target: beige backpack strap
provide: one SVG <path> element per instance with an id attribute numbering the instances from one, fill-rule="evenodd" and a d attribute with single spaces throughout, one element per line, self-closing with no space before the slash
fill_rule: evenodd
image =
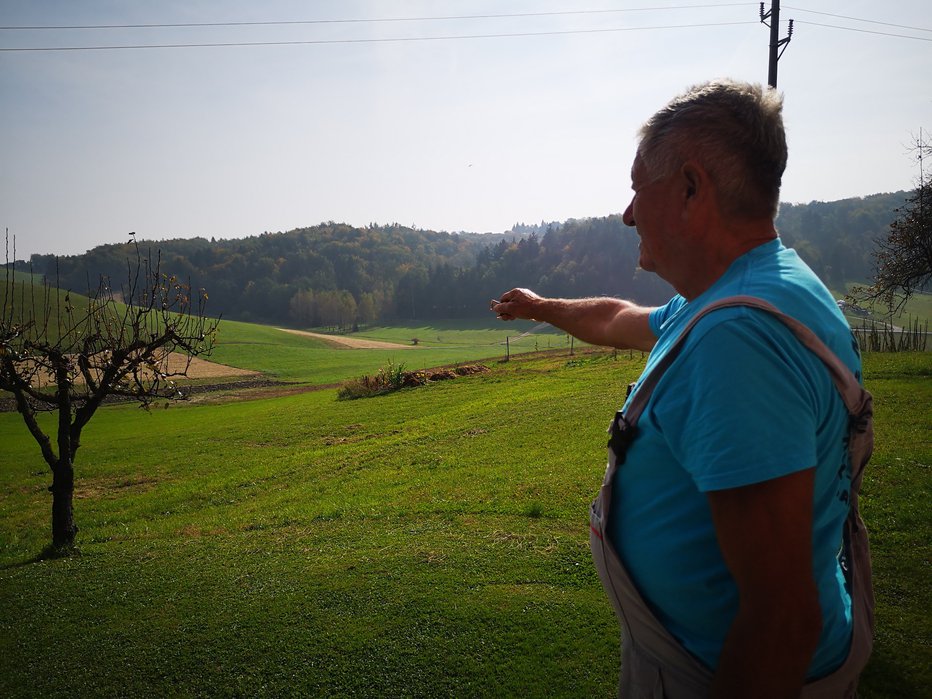
<path id="1" fill-rule="evenodd" d="M 700 310 L 690 321 L 669 349 L 638 388 L 625 413 L 630 425 L 636 424 L 654 389 L 662 376 L 679 354 L 689 333 L 700 319 L 712 311 L 725 307 L 746 306 L 766 311 L 778 318 L 791 330 L 801 343 L 819 357 L 827 367 L 834 383 L 850 415 L 860 415 L 864 406 L 864 391 L 848 367 L 805 325 L 791 316 L 786 315 L 769 302 L 752 296 L 733 296 L 716 301 Z"/>

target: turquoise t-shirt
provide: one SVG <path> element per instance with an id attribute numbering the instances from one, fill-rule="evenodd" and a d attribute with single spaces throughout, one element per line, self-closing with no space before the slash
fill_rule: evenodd
<path id="1" fill-rule="evenodd" d="M 850 601 L 838 559 L 844 521 L 847 515 L 850 474 L 846 445 L 848 415 L 825 367 L 780 321 L 763 311 L 739 306 L 717 310 L 700 320 L 691 332 L 679 356 L 659 382 L 639 422 L 639 431 L 614 482 L 609 533 L 633 580 L 664 626 L 697 658 L 714 670 L 738 606 L 737 588 L 719 551 L 706 493 L 761 482 L 815 466 L 813 565 L 823 616 L 821 639 L 807 676 L 811 679 L 830 673 L 844 661 L 851 639 Z M 712 301 L 736 294 L 760 297 L 808 326 L 860 378 L 860 356 L 851 331 L 830 293 L 800 258 L 777 239 L 757 247 L 733 262 L 724 275 L 706 292 L 689 302 L 679 295 L 651 313 L 650 322 L 658 340 L 649 357 L 642 380 L 669 347 L 692 316 Z"/>

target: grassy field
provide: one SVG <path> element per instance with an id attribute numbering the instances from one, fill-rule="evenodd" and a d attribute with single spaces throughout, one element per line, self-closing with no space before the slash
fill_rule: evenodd
<path id="1" fill-rule="evenodd" d="M 910 298 L 901 311 L 891 318 L 888 309 L 885 304 L 879 301 L 865 303 L 861 305 L 872 314 L 871 315 L 876 321 L 884 321 L 899 326 L 909 325 L 910 321 L 917 320 L 921 323 L 932 323 L 932 293 L 915 292 Z M 860 327 L 864 321 L 863 317 L 853 314 L 847 316 L 852 327 Z M 839 299 L 845 298 L 845 292 L 834 290 L 833 295 Z M 850 284 L 849 290 L 853 287 L 860 285 Z"/>
<path id="2" fill-rule="evenodd" d="M 0 696 L 487 696 L 586 697 L 613 696 L 618 666 L 617 624 L 589 560 L 586 510 L 603 474 L 604 426 L 643 364 L 641 355 L 582 353 L 489 363 L 493 372 L 363 400 L 338 402 L 333 389 L 259 400 L 178 405 L 148 413 L 125 406 L 105 407 L 86 429 L 77 463 L 76 514 L 80 555 L 46 560 L 39 555 L 48 540 L 49 476 L 18 414 L 0 416 Z M 867 355 L 865 379 L 876 400 L 877 449 L 865 482 L 862 507 L 872 534 L 878 607 L 876 649 L 861 686 L 862 697 L 919 697 L 930 686 L 929 503 L 932 459 L 932 354 Z M 305 382 L 375 371 L 386 354 L 377 351 L 325 349 L 306 339 L 224 323 L 218 359 Z M 376 339 L 451 337 L 480 328 L 370 330 Z M 326 353 L 340 357 L 322 369 Z M 428 346 L 413 352 L 450 351 Z"/>
<path id="3" fill-rule="evenodd" d="M 496 320 L 490 313 L 488 318 L 478 321 L 441 321 L 429 326 L 419 323 L 404 323 L 389 327 L 371 327 L 345 337 L 380 340 L 401 345 L 398 349 L 334 349 L 330 344 L 318 339 L 292 334 L 274 327 L 224 320 L 220 323 L 215 349 L 210 360 L 233 367 L 260 372 L 279 381 L 319 385 L 333 383 L 376 370 L 391 363 L 415 370 L 534 351 L 570 347 L 570 338 L 548 326 L 525 321 L 504 323 Z M 48 328 L 52 340 L 59 335 L 58 317 L 63 317 L 65 305 L 74 307 L 74 319 L 81 319 L 87 314 L 89 299 L 85 296 L 29 283 L 28 275 L 18 275 L 16 285 L 8 288 L 0 284 L 0 307 L 9 302 L 13 304 L 16 322 L 24 322 L 32 313 L 40 322 L 48 315 L 51 319 Z M 121 303 L 114 303 L 112 310 L 120 314 L 124 309 Z"/>
<path id="4" fill-rule="evenodd" d="M 491 317 L 483 322 L 469 321 L 453 321 L 427 326 L 413 323 L 391 327 L 373 327 L 345 336 L 401 344 L 405 349 L 334 349 L 322 340 L 291 334 L 275 328 L 223 320 L 220 326 L 217 346 L 211 359 L 222 364 L 265 372 L 283 381 L 317 384 L 328 384 L 366 373 L 371 373 L 390 362 L 395 364 L 404 363 L 409 371 L 488 358 L 504 358 L 507 352 L 516 353 L 569 347 L 568 336 L 539 328 L 536 323 L 521 321 L 503 323 Z M 416 347 L 411 341 L 415 338 L 419 339 Z"/>

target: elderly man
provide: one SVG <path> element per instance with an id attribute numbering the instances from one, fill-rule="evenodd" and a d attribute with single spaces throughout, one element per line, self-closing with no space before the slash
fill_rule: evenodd
<path id="1" fill-rule="evenodd" d="M 861 359 L 848 326 L 830 293 L 793 251 L 783 246 L 773 225 L 787 153 L 780 95 L 756 85 L 719 81 L 691 88 L 646 122 L 631 172 L 633 197 L 622 218 L 640 237 L 640 267 L 667 280 L 678 293 L 664 307 L 648 308 L 615 298 L 551 299 L 520 288 L 506 292 L 490 306 L 499 317 L 544 320 L 592 344 L 651 351 L 646 368 L 613 425 L 608 473 L 593 510 L 593 552 L 600 575 L 622 623 L 621 695 L 632 697 L 731 697 L 854 696 L 858 675 L 870 653 L 871 599 L 866 539 L 856 508 L 857 487 L 870 436 L 870 400 L 859 384 Z M 852 457 L 852 433 L 860 451 Z"/>

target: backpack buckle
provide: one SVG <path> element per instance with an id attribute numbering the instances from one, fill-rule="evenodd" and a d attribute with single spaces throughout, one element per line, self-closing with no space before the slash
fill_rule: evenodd
<path id="1" fill-rule="evenodd" d="M 637 431 L 635 426 L 629 424 L 624 415 L 622 410 L 618 410 L 613 418 L 609 434 L 608 447 L 615 455 L 617 464 L 623 463 L 625 459 L 625 455 L 629 446 L 634 439 Z"/>

